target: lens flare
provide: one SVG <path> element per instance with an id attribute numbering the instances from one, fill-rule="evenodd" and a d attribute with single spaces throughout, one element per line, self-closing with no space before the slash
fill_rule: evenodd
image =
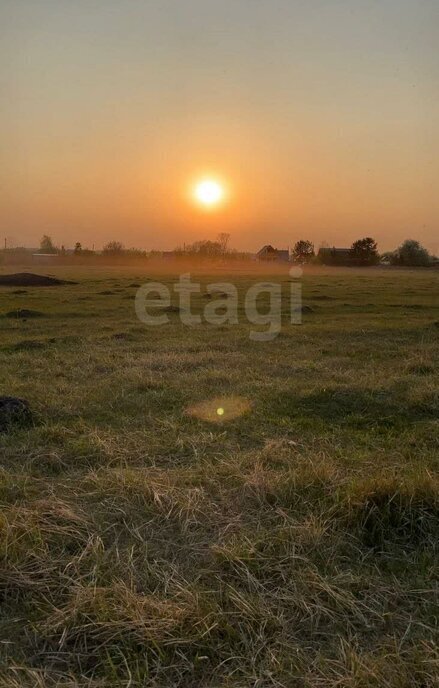
<path id="1" fill-rule="evenodd" d="M 229 397 L 218 397 L 200 402 L 186 409 L 186 413 L 191 416 L 198 419 L 210 422 L 219 423 L 235 419 L 242 416 L 250 410 L 251 406 L 250 402 L 246 398 L 235 396 Z"/>

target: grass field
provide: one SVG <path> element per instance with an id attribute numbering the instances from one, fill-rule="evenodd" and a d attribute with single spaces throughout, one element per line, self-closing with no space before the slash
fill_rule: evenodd
<path id="1" fill-rule="evenodd" d="M 286 302 L 282 332 L 274 342 L 253 342 L 241 308 L 240 325 L 184 327 L 174 312 L 165 326 L 150 329 L 137 320 L 134 310 L 135 287 L 149 276 L 148 268 L 81 269 L 49 267 L 46 271 L 78 281 L 78 285 L 21 289 L 0 288 L 0 315 L 23 307 L 43 314 L 30 319 L 0 317 L 1 393 L 27 398 L 35 414 L 35 425 L 0 434 L 0 599 L 1 687 L 103 686 L 290 688 L 437 687 L 437 537 L 439 530 L 437 479 L 439 396 L 439 272 L 384 270 L 310 272 L 303 277 L 303 299 L 314 311 L 304 314 L 302 326 L 288 324 Z M 233 273 L 232 277 L 242 295 L 256 276 Z M 227 272 L 201 276 L 202 284 L 229 278 Z M 274 275 L 288 294 L 288 274 Z M 159 277 L 169 285 L 175 278 L 170 272 Z M 206 300 L 193 297 L 201 309 Z"/>

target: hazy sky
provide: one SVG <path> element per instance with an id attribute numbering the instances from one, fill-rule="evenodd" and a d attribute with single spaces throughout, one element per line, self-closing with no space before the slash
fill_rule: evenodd
<path id="1" fill-rule="evenodd" d="M 300 237 L 347 246 L 355 239 L 371 233 L 384 250 L 411 236 L 439 252 L 439 0 L 0 0 L 1 53 L 0 58 L 0 237 L 9 236 L 16 244 L 37 245 L 42 233 L 50 233 L 58 244 L 72 245 L 76 241 L 99 247 L 108 240 L 120 239 L 128 246 L 164 248 L 229 231 L 236 248 L 256 250 L 265 242 L 284 248 Z M 197 178 L 209 173 L 225 181 L 230 191 L 230 201 L 219 211 L 207 214 L 188 200 L 187 189 Z"/>

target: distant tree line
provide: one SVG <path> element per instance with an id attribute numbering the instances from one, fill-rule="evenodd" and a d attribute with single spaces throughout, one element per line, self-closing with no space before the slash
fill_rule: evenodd
<path id="1" fill-rule="evenodd" d="M 318 263 L 338 265 L 367 266 L 376 265 L 380 263 L 387 263 L 392 265 L 428 267 L 437 261 L 436 257 L 430 254 L 417 240 L 406 240 L 394 251 L 379 254 L 377 242 L 371 237 L 365 237 L 354 242 L 349 249 L 338 249 L 327 246 L 321 248 L 316 255 L 312 241 L 301 239 L 296 242 L 292 251 L 292 257 L 295 262 L 302 263 Z"/>
<path id="2" fill-rule="evenodd" d="M 126 248 L 122 242 L 114 240 L 105 244 L 101 252 L 101 255 L 112 257 L 121 257 L 125 256 L 132 257 L 145 257 L 149 254 L 144 250 L 133 248 Z M 56 254 L 61 255 L 66 253 L 64 247 L 59 248 L 55 246 L 51 237 L 44 234 L 40 241 L 40 247 L 37 253 L 44 254 Z M 74 246 L 73 253 L 76 256 L 84 256 L 82 257 L 97 255 L 96 251 L 83 247 L 81 242 L 76 242 Z"/>
<path id="3" fill-rule="evenodd" d="M 316 252 L 312 242 L 305 239 L 297 240 L 291 252 L 292 261 L 302 264 L 311 263 L 333 265 L 368 266 L 383 264 L 412 267 L 428 267 L 439 262 L 438 258 L 432 255 L 417 240 L 407 239 L 395 250 L 379 254 L 377 243 L 372 237 L 365 237 L 355 241 L 350 248 L 339 249 L 325 245 Z M 185 257 L 201 259 L 232 259 L 247 260 L 252 258 L 252 254 L 229 249 L 230 233 L 220 233 L 215 240 L 200 240 L 168 252 L 174 258 Z M 115 240 L 107 242 L 99 254 L 93 250 L 84 247 L 77 241 L 72 252 L 76 256 L 84 257 L 99 255 L 110 258 L 151 258 L 163 256 L 163 252 L 157 251 L 148 252 L 134 248 L 126 248 L 122 242 Z M 63 255 L 67 253 L 63 246 L 57 247 L 49 235 L 42 236 L 38 253 L 42 254 Z M 22 247 L 0 249 L 0 256 L 15 257 L 15 262 L 22 256 L 28 255 L 30 250 Z"/>
<path id="4" fill-rule="evenodd" d="M 103 247 L 102 251 L 102 255 L 112 257 L 147 257 L 147 252 L 143 250 L 134 248 L 126 248 L 121 242 L 117 241 L 110 241 Z"/>
<path id="5" fill-rule="evenodd" d="M 204 259 L 234 259 L 245 260 L 250 258 L 250 254 L 241 252 L 229 248 L 230 233 L 220 233 L 214 241 L 210 240 L 203 240 L 197 241 L 191 244 L 187 244 L 182 247 L 178 247 L 173 251 L 174 257 L 186 257 Z"/>

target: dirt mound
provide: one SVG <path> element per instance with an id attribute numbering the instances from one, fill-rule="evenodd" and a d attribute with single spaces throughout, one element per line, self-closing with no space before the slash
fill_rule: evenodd
<path id="1" fill-rule="evenodd" d="M 45 275 L 40 275 L 32 273 L 13 273 L 15 274 L 0 275 L 0 286 L 29 287 L 33 286 L 37 287 L 48 286 L 56 286 L 68 284 L 78 284 L 75 282 L 69 281 L 56 278 Z"/>
<path id="2" fill-rule="evenodd" d="M 13 425 L 18 425 L 20 426 L 28 424 L 32 418 L 31 412 L 27 401 L 19 398 L 4 396 L 0 396 L 0 432 L 5 432 Z"/>

